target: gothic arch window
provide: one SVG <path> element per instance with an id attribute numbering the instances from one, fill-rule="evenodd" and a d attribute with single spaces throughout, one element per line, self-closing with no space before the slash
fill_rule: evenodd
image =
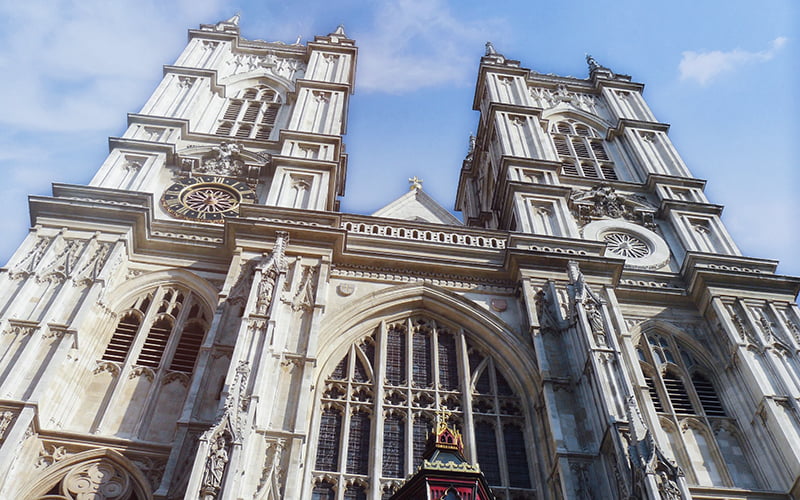
<path id="1" fill-rule="evenodd" d="M 225 109 L 217 123 L 216 135 L 232 137 L 243 139 L 269 140 L 281 106 L 281 97 L 276 91 L 265 85 L 257 85 L 242 90 L 233 98 L 229 100 Z"/>
<path id="2" fill-rule="evenodd" d="M 144 292 L 128 303 L 128 307 L 118 313 L 118 321 L 89 381 L 94 389 L 85 393 L 80 408 L 72 417 L 74 427 L 92 432 L 102 432 L 125 438 L 137 438 L 158 442 L 168 442 L 172 440 L 211 316 L 207 307 L 197 294 L 178 285 L 164 284 Z"/>
<path id="3" fill-rule="evenodd" d="M 428 434 L 432 430 L 438 409 L 451 411 L 451 424 L 462 430 L 465 438 L 467 456 L 473 453 L 496 493 L 504 497 L 533 494 L 530 469 L 528 424 L 522 410 L 523 404 L 493 358 L 471 343 L 469 332 L 422 315 L 416 315 L 384 323 L 350 348 L 324 380 L 315 440 L 315 456 L 313 498 L 360 498 L 345 485 L 361 480 L 365 495 L 376 490 L 387 499 L 399 484 L 421 464 Z"/>
<path id="4" fill-rule="evenodd" d="M 208 313 L 195 295 L 179 287 L 171 286 L 161 286 L 140 296 L 134 300 L 130 307 L 119 314 L 120 319 L 100 360 L 121 364 L 128 363 L 157 370 L 163 368 L 188 374 L 192 372 L 210 318 Z"/>
<path id="5" fill-rule="evenodd" d="M 613 180 L 618 180 L 618 176 L 613 162 L 606 149 L 605 142 L 598 131 L 587 125 L 572 119 L 566 119 L 552 124 L 550 132 L 557 153 L 562 164 L 562 173 L 564 174 L 598 179 Z"/>
<path id="6" fill-rule="evenodd" d="M 697 361 L 690 351 L 682 346 L 674 336 L 659 331 L 649 331 L 641 336 L 637 351 L 645 381 L 647 393 L 659 418 L 660 423 L 669 440 L 668 446 L 673 456 L 687 472 L 687 477 L 691 483 L 708 486 L 735 486 L 745 488 L 757 488 L 758 484 L 749 461 L 735 421 L 726 410 L 709 375 L 708 369 Z"/>

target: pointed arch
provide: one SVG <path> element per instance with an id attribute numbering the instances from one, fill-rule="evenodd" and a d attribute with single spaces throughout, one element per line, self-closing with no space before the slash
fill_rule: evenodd
<path id="1" fill-rule="evenodd" d="M 69 481 L 69 473 L 80 473 L 82 469 L 101 468 L 106 473 L 100 478 L 119 482 L 114 487 L 125 488 L 126 496 L 120 495 L 119 499 L 132 500 L 153 500 L 151 487 L 148 480 L 135 464 L 119 452 L 106 448 L 100 448 L 75 454 L 60 461 L 45 469 L 40 477 L 29 486 L 21 490 L 20 498 L 36 500 L 47 495 L 55 488 L 68 488 L 69 484 L 61 484 Z"/>
<path id="2" fill-rule="evenodd" d="M 597 130 L 601 133 L 601 137 L 605 137 L 612 125 L 600 117 L 582 110 L 574 108 L 555 107 L 544 111 L 542 117 L 552 123 L 564 119 L 572 119 L 588 125 Z"/>
<path id="3" fill-rule="evenodd" d="M 202 299 L 207 310 L 212 311 L 216 309 L 218 289 L 208 281 L 193 273 L 182 269 L 169 269 L 147 273 L 126 281 L 119 285 L 114 292 L 112 300 L 108 303 L 108 307 L 114 311 L 125 309 L 134 298 L 144 293 L 149 289 L 162 285 L 166 286 L 173 285 L 182 286 L 189 289 Z"/>
<path id="4" fill-rule="evenodd" d="M 308 454 L 317 458 L 311 477 L 317 480 L 327 474 L 336 474 L 342 483 L 364 474 L 386 491 L 395 489 L 397 480 L 412 472 L 421 460 L 426 434 L 437 410 L 450 411 L 449 421 L 465 431 L 467 452 L 480 461 L 497 459 L 492 486 L 505 493 L 516 492 L 530 493 L 534 475 L 531 465 L 536 459 L 534 448 L 535 436 L 532 427 L 538 382 L 528 359 L 534 359 L 531 349 L 510 327 L 475 303 L 445 289 L 429 284 L 413 284 L 391 287 L 359 298 L 330 318 L 320 334 L 315 404 L 318 409 L 312 418 Z M 377 444 L 371 471 L 360 455 L 367 432 Z M 372 369 L 372 377 L 358 377 L 355 368 L 360 362 Z M 494 453 L 485 453 L 494 444 Z M 476 374 L 482 381 L 476 387 Z"/>
<path id="5" fill-rule="evenodd" d="M 476 303 L 455 293 L 435 285 L 425 283 L 396 286 L 371 293 L 354 301 L 348 306 L 341 309 L 326 321 L 327 325 L 320 332 L 320 349 L 317 357 L 320 361 L 318 373 L 323 377 L 330 373 L 346 353 L 350 345 L 360 340 L 381 321 L 420 312 L 424 312 L 450 325 L 458 325 L 471 333 L 471 338 L 477 345 L 506 363 L 507 368 L 504 372 L 516 393 L 536 395 L 541 382 L 538 372 L 530 366 L 530 361 L 536 357 L 530 345 L 523 342 L 510 326 Z"/>

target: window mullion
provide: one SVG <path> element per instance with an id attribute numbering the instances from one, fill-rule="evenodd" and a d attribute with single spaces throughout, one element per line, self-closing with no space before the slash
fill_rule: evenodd
<path id="1" fill-rule="evenodd" d="M 405 475 L 412 474 L 414 465 L 413 460 L 413 442 L 414 438 L 413 427 L 413 417 L 411 409 L 411 404 L 413 396 L 411 388 L 414 386 L 414 363 L 413 354 L 414 342 L 413 317 L 408 317 L 406 324 L 406 373 L 407 387 L 403 389 L 406 394 L 406 407 L 404 411 L 406 417 L 404 426 L 406 427 L 404 448 L 405 460 Z"/>
<path id="2" fill-rule="evenodd" d="M 466 447 L 469 461 L 473 463 L 477 463 L 477 455 L 475 435 L 474 431 L 466 432 L 475 428 L 472 407 L 472 397 L 469 368 L 468 364 L 467 345 L 463 328 L 459 328 L 456 334 L 456 348 L 461 390 L 462 396 L 461 401 L 463 420 L 463 433 L 466 437 Z"/>
<path id="3" fill-rule="evenodd" d="M 379 479 L 382 474 L 382 466 L 384 402 L 385 364 L 387 350 L 386 346 L 387 328 L 386 322 L 382 320 L 376 335 L 376 343 L 374 367 L 374 411 L 373 424 L 371 430 L 375 453 L 372 454 L 370 467 L 371 477 L 376 479 L 370 482 L 369 497 L 373 500 L 380 500 L 382 486 Z"/>
<path id="4" fill-rule="evenodd" d="M 194 304 L 198 303 L 201 307 L 202 312 L 202 304 L 199 304 L 195 295 L 187 292 L 184 299 L 179 315 L 175 318 L 175 322 L 164 350 L 164 354 L 161 361 L 161 368 L 165 368 L 170 365 L 181 336 L 182 336 L 188 314 Z M 179 292 L 176 291 L 176 297 Z"/>
<path id="5" fill-rule="evenodd" d="M 497 448 L 500 473 L 501 479 L 501 483 L 507 487 L 510 485 L 510 475 L 508 469 L 507 458 L 505 444 L 503 422 L 500 416 L 500 402 L 499 400 L 496 376 L 496 370 L 493 359 L 489 358 L 485 369 L 489 371 L 494 410 L 495 436 Z"/>

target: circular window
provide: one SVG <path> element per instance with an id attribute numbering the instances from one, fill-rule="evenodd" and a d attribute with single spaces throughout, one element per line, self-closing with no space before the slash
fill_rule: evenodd
<path id="1" fill-rule="evenodd" d="M 585 226 L 583 230 L 584 239 L 606 242 L 606 254 L 624 258 L 628 267 L 639 269 L 657 270 L 669 263 L 669 249 L 665 241 L 654 232 L 629 222 L 618 220 L 604 220 L 593 222 Z"/>

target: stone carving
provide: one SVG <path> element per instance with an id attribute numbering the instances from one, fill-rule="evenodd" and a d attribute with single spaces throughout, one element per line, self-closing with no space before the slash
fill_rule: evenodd
<path id="1" fill-rule="evenodd" d="M 229 63 L 232 67 L 231 75 L 256 71 L 266 72 L 286 79 L 292 81 L 297 77 L 303 77 L 307 66 L 300 60 L 294 58 L 280 57 L 273 52 L 269 52 L 265 55 L 245 54 L 235 54 Z"/>
<path id="2" fill-rule="evenodd" d="M 264 466 L 255 498 L 262 500 L 277 500 L 282 498 L 282 491 L 284 476 L 284 471 L 282 465 L 283 454 L 285 450 L 285 440 L 280 438 L 273 440 L 266 438 L 268 443 L 266 449 Z"/>
<path id="3" fill-rule="evenodd" d="M 53 238 L 49 237 L 39 237 L 31 250 L 24 256 L 20 260 L 12 269 L 10 273 L 10 277 L 15 280 L 29 276 L 35 271 L 51 242 Z"/>
<path id="4" fill-rule="evenodd" d="M 212 31 L 229 33 L 238 34 L 239 30 L 239 22 L 240 16 L 238 13 L 233 16 L 227 20 L 221 21 L 215 24 L 201 24 L 200 28 L 204 31 Z"/>
<path id="5" fill-rule="evenodd" d="M 605 108 L 599 99 L 594 95 L 578 92 L 574 92 L 567 89 L 567 87 L 562 84 L 553 89 L 535 87 L 529 87 L 529 93 L 538 106 L 545 109 L 553 108 L 563 103 L 595 115 L 600 115 L 605 112 Z"/>
<path id="6" fill-rule="evenodd" d="M 644 197 L 633 195 L 622 195 L 616 192 L 613 187 L 606 185 L 598 185 L 587 191 L 574 190 L 570 196 L 570 207 L 582 225 L 601 218 L 626 219 L 652 229 L 655 227 L 654 219 L 656 208 L 649 204 Z"/>
<path id="7" fill-rule="evenodd" d="M 593 483 L 590 477 L 589 464 L 584 462 L 578 463 L 573 462 L 569 465 L 572 473 L 576 479 L 576 488 L 577 498 L 581 500 L 595 500 L 595 497 L 592 485 Z"/>
<path id="8" fill-rule="evenodd" d="M 111 249 L 111 244 L 107 243 L 97 243 L 96 240 L 93 240 L 94 249 L 86 261 L 75 273 L 73 279 L 73 283 L 77 285 L 87 285 L 92 283 L 96 280 L 102 269 L 107 259 Z"/>
<path id="9" fill-rule="evenodd" d="M 191 147 L 181 153 L 189 155 L 182 156 L 178 161 L 182 175 L 203 174 L 208 174 L 234 177 L 253 185 L 258 183 L 262 168 L 271 161 L 270 155 L 257 153 L 245 150 L 240 143 L 224 141 L 217 146 L 211 147 Z"/>
<path id="10" fill-rule="evenodd" d="M 318 273 L 318 267 L 314 266 L 302 266 L 302 271 L 299 285 L 295 294 L 291 302 L 292 309 L 296 311 L 303 310 L 310 311 L 315 303 L 316 283 L 316 277 Z"/>
<path id="11" fill-rule="evenodd" d="M 4 442 L 6 432 L 8 428 L 13 421 L 14 413 L 6 410 L 0 413 L 0 443 Z"/>
<path id="12" fill-rule="evenodd" d="M 206 461 L 201 490 L 201 494 L 205 500 L 216 498 L 221 486 L 226 466 L 229 460 L 228 441 L 224 435 L 220 433 L 212 443 L 210 447 L 210 452 Z"/>
<path id="13" fill-rule="evenodd" d="M 65 446 L 50 445 L 43 443 L 39 453 L 39 457 L 35 465 L 37 469 L 46 467 L 62 460 L 73 454 L 72 452 L 67 450 Z"/>
<path id="14" fill-rule="evenodd" d="M 228 302 L 232 304 L 238 304 L 242 305 L 247 301 L 248 293 L 252 285 L 252 280 L 254 275 L 256 264 L 255 260 L 251 260 L 241 264 L 239 274 L 234 284 L 231 288 L 228 297 Z"/>
<path id="15" fill-rule="evenodd" d="M 151 368 L 144 366 L 133 366 L 129 374 L 129 379 L 137 378 L 143 376 L 150 382 L 154 381 L 155 375 L 155 371 Z"/>
<path id="16" fill-rule="evenodd" d="M 3 332 L 5 334 L 10 334 L 18 336 L 26 336 L 31 335 L 38 329 L 39 325 L 37 322 L 27 321 L 26 320 L 8 319 L 8 325 Z"/>
<path id="17" fill-rule="evenodd" d="M 132 482 L 128 474 L 109 461 L 103 459 L 75 466 L 63 479 L 63 489 L 73 494 L 79 499 L 107 500 L 128 498 L 132 486 Z"/>
<path id="18" fill-rule="evenodd" d="M 572 315 L 577 319 L 578 311 L 581 306 L 584 309 L 591 331 L 596 343 L 600 347 L 604 347 L 608 346 L 606 329 L 602 311 L 604 301 L 594 293 L 585 281 L 585 277 L 580 270 L 578 263 L 575 261 L 569 261 L 567 267 L 567 273 L 573 288 L 573 298 L 571 303 Z"/>
<path id="19" fill-rule="evenodd" d="M 203 159 L 199 166 L 196 167 L 196 171 L 200 173 L 207 173 L 231 176 L 237 176 L 241 175 L 244 169 L 244 163 L 241 157 L 242 147 L 236 143 L 222 142 L 219 146 L 213 147 L 214 157 Z"/>
<path id="20" fill-rule="evenodd" d="M 655 476 L 662 500 L 679 500 L 683 498 L 679 484 L 684 473 L 672 460 L 665 456 L 660 448 L 656 443 L 641 414 L 635 396 L 628 396 L 626 411 L 631 431 L 631 441 L 629 447 L 630 460 L 634 475 L 634 479 L 641 493 L 647 490 L 645 484 L 647 475 Z"/>
<path id="21" fill-rule="evenodd" d="M 74 273 L 80 251 L 83 247 L 83 242 L 78 240 L 64 240 L 63 247 L 44 268 L 38 276 L 37 281 L 42 282 L 48 281 L 52 283 L 62 283 Z"/>
<path id="22" fill-rule="evenodd" d="M 99 374 L 105 371 L 109 373 L 114 377 L 118 376 L 120 372 L 120 368 L 118 364 L 108 361 L 98 361 L 97 365 L 93 371 L 94 374 Z"/>
<path id="23" fill-rule="evenodd" d="M 155 491 L 160 485 L 166 465 L 166 461 L 153 459 L 149 457 L 140 457 L 132 460 L 133 463 L 139 468 L 150 484 L 151 488 Z"/>
<path id="24" fill-rule="evenodd" d="M 268 313 L 274 294 L 274 290 L 278 276 L 286 270 L 285 251 L 289 236 L 287 232 L 278 232 L 273 250 L 270 254 L 263 259 L 256 268 L 260 273 L 260 279 L 258 285 L 255 310 L 255 314 L 264 316 Z"/>

